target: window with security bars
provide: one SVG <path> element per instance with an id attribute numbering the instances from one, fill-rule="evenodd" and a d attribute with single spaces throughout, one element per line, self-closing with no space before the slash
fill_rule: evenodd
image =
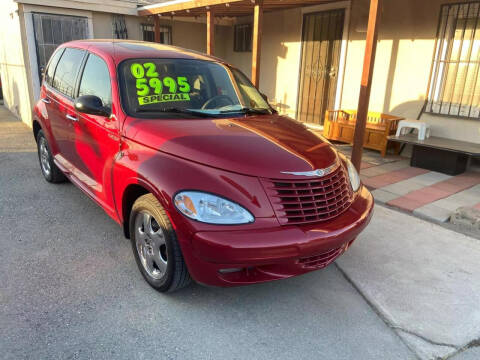
<path id="1" fill-rule="evenodd" d="M 124 15 L 119 15 L 116 14 L 112 15 L 112 37 L 116 39 L 128 39 L 128 32 Z"/>
<path id="2" fill-rule="evenodd" d="M 85 39 L 89 37 L 88 26 L 88 19 L 85 17 L 81 17 L 65 15 L 59 15 L 40 13 L 33 13 L 34 32 L 38 66 L 38 72 L 41 79 L 42 71 L 45 67 L 50 57 L 58 46 L 63 43 L 74 40 Z"/>
<path id="3" fill-rule="evenodd" d="M 248 52 L 252 51 L 252 35 L 253 33 L 252 28 L 252 24 L 243 24 L 239 25 L 235 25 L 234 30 L 234 52 Z"/>
<path id="4" fill-rule="evenodd" d="M 442 6 L 438 25 L 436 47 L 434 55 L 426 112 L 443 115 L 480 119 L 480 83 L 478 79 L 480 75 L 480 1 L 457 4 L 448 4 Z"/>
<path id="5" fill-rule="evenodd" d="M 142 37 L 143 41 L 155 42 L 155 38 L 154 25 L 148 24 L 143 24 L 141 25 Z M 160 26 L 160 43 L 168 45 L 172 43 L 171 40 L 171 27 L 169 26 Z"/>

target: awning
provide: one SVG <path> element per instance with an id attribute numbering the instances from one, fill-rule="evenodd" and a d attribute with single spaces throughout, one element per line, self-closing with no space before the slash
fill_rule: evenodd
<path id="1" fill-rule="evenodd" d="M 210 10 L 217 16 L 225 16 L 230 17 L 252 15 L 253 8 L 258 1 L 252 0 L 173 0 L 145 6 L 138 8 L 138 14 L 142 16 L 158 14 L 160 15 L 189 16 L 194 16 L 205 15 Z M 266 12 L 313 5 L 334 2 L 330 0 L 263 0 L 263 11 Z"/>

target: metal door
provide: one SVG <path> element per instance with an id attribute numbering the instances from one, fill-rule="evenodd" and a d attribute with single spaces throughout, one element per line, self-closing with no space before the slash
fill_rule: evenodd
<path id="1" fill-rule="evenodd" d="M 302 38 L 302 52 L 298 101 L 297 120 L 311 123 L 322 124 L 326 109 L 333 109 L 335 102 L 335 96 L 337 88 L 337 77 L 340 60 L 341 45 L 343 33 L 345 13 L 344 8 L 335 10 L 318 12 L 304 15 Z"/>
<path id="2" fill-rule="evenodd" d="M 61 15 L 56 15 L 40 13 L 33 13 L 33 19 L 37 57 L 38 71 L 41 81 L 42 72 L 54 50 L 61 44 L 70 41 L 84 39 L 88 38 L 88 19 L 84 17 Z"/>

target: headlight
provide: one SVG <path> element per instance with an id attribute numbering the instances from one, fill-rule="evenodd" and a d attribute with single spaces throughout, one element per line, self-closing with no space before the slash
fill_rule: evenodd
<path id="1" fill-rule="evenodd" d="M 353 191 L 355 192 L 359 189 L 361 181 L 360 182 L 360 177 L 357 171 L 354 166 L 350 160 L 346 159 L 347 167 L 351 186 Z"/>
<path id="2" fill-rule="evenodd" d="M 230 225 L 235 224 L 242 224 L 254 222 L 254 217 L 245 209 L 239 205 L 221 197 L 207 193 L 195 191 L 184 191 L 177 194 L 174 199 L 174 203 L 176 207 L 181 213 L 190 218 L 205 223 Z"/>

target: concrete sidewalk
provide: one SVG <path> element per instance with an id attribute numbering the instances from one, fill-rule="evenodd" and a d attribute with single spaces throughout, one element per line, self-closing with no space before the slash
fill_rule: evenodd
<path id="1" fill-rule="evenodd" d="M 463 356 L 475 351 L 474 346 L 478 346 L 480 337 L 480 241 L 406 214 L 377 205 L 375 215 L 370 225 L 344 256 L 337 260 L 337 264 L 347 277 L 384 319 L 389 326 L 394 329 L 410 348 L 422 359 L 431 359 L 442 358 L 464 352 L 465 348 L 472 347 Z"/>

